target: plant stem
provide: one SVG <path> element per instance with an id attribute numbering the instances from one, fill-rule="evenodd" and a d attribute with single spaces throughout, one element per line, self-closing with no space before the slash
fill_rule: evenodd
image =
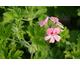
<path id="1" fill-rule="evenodd" d="M 29 48 L 28 44 L 27 46 L 26 44 L 25 47 Z"/>
<path id="2" fill-rule="evenodd" d="M 30 45 L 26 40 L 25 42 L 29 47 Z"/>
<path id="3" fill-rule="evenodd" d="M 22 43 L 22 41 L 18 41 L 8 38 L 8 40 L 14 41 L 20 43 Z M 24 42 L 28 45 L 24 45 L 27 47 L 31 46 L 30 45 L 27 41 Z"/>
<path id="4" fill-rule="evenodd" d="M 30 20 L 25 19 L 21 19 L 21 20 L 28 21 Z"/>
<path id="5" fill-rule="evenodd" d="M 17 35 L 18 40 L 21 42 L 21 40 Z"/>
<path id="6" fill-rule="evenodd" d="M 21 43 L 21 42 L 8 38 L 7 40 L 15 41 L 16 42 Z"/>
<path id="7" fill-rule="evenodd" d="M 33 56 L 33 53 L 31 53 L 31 60 Z"/>
<path id="8" fill-rule="evenodd" d="M 49 27 L 50 23 L 48 22 L 50 22 L 49 19 L 47 23 L 49 29 Z"/>
<path id="9" fill-rule="evenodd" d="M 26 41 L 24 40 L 25 43 L 29 46 L 31 45 Z M 17 36 L 18 40 L 21 42 L 23 41 Z"/>
<path id="10" fill-rule="evenodd" d="M 33 9 L 31 5 L 31 11 L 30 22 L 31 27 L 33 22 L 32 15 Z"/>

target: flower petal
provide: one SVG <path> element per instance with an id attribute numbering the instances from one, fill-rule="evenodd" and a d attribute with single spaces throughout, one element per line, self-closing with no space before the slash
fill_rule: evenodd
<path id="1" fill-rule="evenodd" d="M 56 24 L 58 25 L 62 28 L 65 28 L 60 24 Z"/>
<path id="2" fill-rule="evenodd" d="M 60 31 L 60 29 L 58 28 L 54 28 L 53 30 L 53 34 L 58 34 Z"/>
<path id="3" fill-rule="evenodd" d="M 40 22 L 40 26 L 41 28 L 44 24 L 45 26 L 45 22 L 43 20 Z"/>
<path id="4" fill-rule="evenodd" d="M 60 23 L 58 18 L 54 17 L 50 17 L 51 20 L 55 23 L 56 21 L 57 25 L 58 25 L 63 28 L 64 28 L 61 23 Z"/>
<path id="5" fill-rule="evenodd" d="M 60 41 L 61 37 L 59 35 L 55 35 L 54 38 L 57 40 L 55 41 Z"/>
<path id="6" fill-rule="evenodd" d="M 47 40 L 51 38 L 51 35 L 47 36 L 43 39 Z"/>
<path id="7" fill-rule="evenodd" d="M 49 35 L 53 34 L 53 28 L 49 28 L 47 31 L 48 36 Z"/>
<path id="8" fill-rule="evenodd" d="M 49 17 L 46 17 L 45 21 L 46 23 L 49 19 Z"/>
<path id="9" fill-rule="evenodd" d="M 54 23 L 59 21 L 59 19 L 55 17 L 50 17 L 50 18 Z"/>
<path id="10" fill-rule="evenodd" d="M 55 41 L 54 37 L 52 36 L 50 40 L 50 43 L 54 43 Z"/>

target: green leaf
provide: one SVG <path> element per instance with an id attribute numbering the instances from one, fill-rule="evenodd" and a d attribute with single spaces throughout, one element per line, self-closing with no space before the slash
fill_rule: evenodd
<path id="1" fill-rule="evenodd" d="M 47 12 L 47 9 L 40 9 L 42 10 L 38 10 L 34 15 L 33 18 L 36 18 Z"/>
<path id="2" fill-rule="evenodd" d="M 36 25 L 34 28 L 34 33 L 36 38 L 43 37 L 44 37 L 44 36 L 46 32 L 46 28 L 44 27 L 40 27 L 40 25 Z"/>
<path id="3" fill-rule="evenodd" d="M 1 48 L 0 51 L 0 59 L 5 59 L 4 52 Z"/>
<path id="4" fill-rule="evenodd" d="M 7 12 L 3 13 L 3 23 L 5 24 L 10 22 L 11 24 L 14 19 L 14 17 L 12 13 L 10 12 Z"/>
<path id="5" fill-rule="evenodd" d="M 45 47 L 46 45 L 44 39 L 43 39 L 36 38 L 32 40 L 32 44 L 39 45 Z"/>
<path id="6" fill-rule="evenodd" d="M 13 36 L 18 37 L 21 39 L 24 39 L 24 36 L 23 36 L 25 33 L 22 28 L 25 26 L 22 25 L 23 23 L 24 22 L 19 19 L 16 19 L 15 23 L 13 25 L 13 30 L 12 28 L 13 32 Z"/>
<path id="7" fill-rule="evenodd" d="M 9 44 L 8 48 L 9 46 L 9 49 L 15 49 L 16 47 L 15 41 L 13 41 Z"/>
<path id="8" fill-rule="evenodd" d="M 9 37 L 10 37 L 12 26 L 11 24 L 10 24 L 5 27 L 1 24 L 0 25 L 0 38 L 5 39 Z"/>
<path id="9" fill-rule="evenodd" d="M 8 58 L 11 59 L 16 50 L 17 49 L 13 49 L 11 50 L 10 50 L 8 54 Z"/>
<path id="10" fill-rule="evenodd" d="M 3 39 L 1 39 L 0 42 L 0 59 L 4 59 L 7 58 L 8 48 L 6 46 L 7 41 Z"/>
<path id="11" fill-rule="evenodd" d="M 2 32 L 4 32 L 3 29 L 4 31 L 4 26 L 0 24 L 0 38 L 4 38 L 3 39 L 5 38 L 5 33 Z"/>
<path id="12" fill-rule="evenodd" d="M 21 59 L 20 55 L 21 57 L 23 53 L 23 51 L 17 50 L 17 51 L 14 49 L 10 50 L 10 51 L 8 55 L 8 58 L 11 59 Z"/>
<path id="13" fill-rule="evenodd" d="M 71 42 L 75 42 L 76 44 L 77 40 L 77 36 L 80 32 L 77 30 L 71 30 L 73 31 L 69 31 L 70 38 L 67 39 Z"/>
<path id="14" fill-rule="evenodd" d="M 46 46 L 42 48 L 41 46 L 38 46 L 38 51 L 36 51 L 34 58 L 35 59 L 43 59 L 47 58 L 49 47 L 50 46 Z"/>
<path id="15" fill-rule="evenodd" d="M 71 44 L 70 42 L 70 48 L 65 50 L 64 53 L 66 53 L 65 58 L 69 58 L 78 59 L 80 58 L 80 53 L 79 55 L 80 51 L 80 43 L 75 44 L 73 41 Z M 78 41 L 79 43 L 79 38 Z"/>
<path id="16" fill-rule="evenodd" d="M 1 39 L 0 42 L 0 59 L 17 59 L 21 58 L 21 57 L 23 53 L 23 51 L 17 50 L 14 48 L 15 49 L 10 49 L 10 52 L 7 46 L 6 48 L 6 46 L 7 40 Z M 8 51 L 9 51 L 9 52 L 8 53 Z"/>
<path id="17" fill-rule="evenodd" d="M 49 15 L 43 14 L 38 18 L 38 20 L 37 24 L 40 24 L 41 21 L 47 19 L 45 18 Z"/>
<path id="18" fill-rule="evenodd" d="M 0 47 L 4 49 L 5 49 L 7 41 L 8 40 L 1 39 L 0 42 Z"/>
<path id="19" fill-rule="evenodd" d="M 64 51 L 65 54 L 66 52 L 65 58 L 69 58 L 67 57 L 72 58 L 71 53 L 68 51 Z"/>
<path id="20" fill-rule="evenodd" d="M 28 10 L 22 9 L 21 12 L 22 13 L 21 17 L 28 18 L 29 17 L 29 13 Z M 25 7 L 26 7 L 26 6 L 25 5 Z"/>
<path id="21" fill-rule="evenodd" d="M 34 59 L 45 59 L 47 57 L 48 53 L 47 51 L 39 51 L 35 53 Z"/>
<path id="22" fill-rule="evenodd" d="M 22 58 L 19 56 L 22 56 L 23 52 L 24 51 L 17 50 L 12 57 L 13 58 L 19 58 L 17 59 Z"/>
<path id="23" fill-rule="evenodd" d="M 32 26 L 28 26 L 28 28 L 27 32 L 29 35 L 30 36 L 33 38 L 35 36 L 34 32 L 34 28 Z"/>
<path id="24" fill-rule="evenodd" d="M 19 18 L 21 17 L 21 9 L 20 8 L 17 8 L 13 9 L 8 9 L 13 15 L 14 17 Z"/>
<path id="25" fill-rule="evenodd" d="M 61 37 L 62 42 L 64 43 L 64 42 L 67 40 L 65 39 L 70 37 L 69 32 L 69 30 L 65 27 L 63 32 L 61 32 L 59 33 Z"/>
<path id="26" fill-rule="evenodd" d="M 8 24 L 10 25 L 6 26 L 5 30 L 5 34 L 6 38 L 10 37 L 11 33 L 12 29 L 11 31 L 12 27 L 12 24 Z"/>
<path id="27" fill-rule="evenodd" d="M 31 38 L 30 40 L 32 41 L 32 44 L 44 46 L 47 45 L 45 43 L 44 36 L 46 32 L 46 29 L 44 27 L 40 27 L 40 25 L 36 25 L 35 27 L 29 26 L 28 27 L 27 33 L 28 33 Z"/>
<path id="28" fill-rule="evenodd" d="M 28 33 L 30 37 L 35 38 L 44 37 L 46 30 L 43 26 L 41 29 L 40 25 L 36 25 L 35 27 L 29 26 L 28 27 L 27 33 Z"/>
<path id="29" fill-rule="evenodd" d="M 19 19 L 21 19 L 21 9 L 19 8 L 16 8 L 12 9 L 7 9 L 10 10 L 4 13 L 3 14 L 4 18 L 3 16 L 3 22 L 4 24 L 8 23 L 12 23 L 16 18 Z"/>

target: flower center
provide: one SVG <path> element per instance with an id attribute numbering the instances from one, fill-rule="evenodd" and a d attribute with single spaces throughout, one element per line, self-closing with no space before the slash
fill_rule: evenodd
<path id="1" fill-rule="evenodd" d="M 53 34 L 52 36 L 54 36 Z"/>
<path id="2" fill-rule="evenodd" d="M 53 34 L 53 32 L 49 33 L 52 34 Z"/>

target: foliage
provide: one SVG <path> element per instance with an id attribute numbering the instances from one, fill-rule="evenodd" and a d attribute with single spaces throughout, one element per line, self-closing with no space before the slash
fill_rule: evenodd
<path id="1" fill-rule="evenodd" d="M 0 59 L 24 59 L 24 56 L 26 59 L 30 59 L 30 57 L 33 59 L 80 59 L 80 33 L 79 29 L 80 23 L 80 17 L 79 19 L 80 13 L 80 8 L 75 6 L 69 6 L 71 7 L 65 6 L 0 6 L 0 12 L 1 10 L 0 15 Z M 55 41 L 55 43 L 49 43 L 49 39 L 48 41 L 44 41 L 46 40 L 44 39 L 47 34 L 46 35 L 47 28 L 46 26 L 40 27 L 40 25 L 39 25 L 41 21 L 46 19 L 47 16 L 51 17 L 51 16 L 55 17 L 54 16 L 60 19 L 62 18 L 62 13 L 64 13 L 67 17 L 71 18 L 70 26 L 69 30 L 63 23 L 64 28 L 62 32 L 61 30 L 59 34 L 58 34 L 61 38 L 59 42 Z M 50 28 L 53 23 L 53 21 L 49 20 L 50 24 Z M 57 27 L 61 29 L 62 31 L 62 28 L 58 26 Z M 75 30 L 76 29 L 78 30 Z"/>
<path id="2" fill-rule="evenodd" d="M 9 37 L 10 37 L 11 33 L 12 26 L 10 25 L 12 24 L 10 24 L 5 27 L 4 26 L 4 25 L 0 23 L 0 37 L 1 39 L 5 39 Z"/>
<path id="3" fill-rule="evenodd" d="M 65 27 L 63 32 L 60 32 L 61 39 L 63 43 L 67 40 L 65 39 L 70 37 L 71 36 L 67 33 L 69 33 L 69 30 Z"/>
<path id="4" fill-rule="evenodd" d="M 23 51 L 18 50 L 14 49 L 14 48 L 9 50 L 7 46 L 6 47 L 7 43 L 7 40 L 3 39 L 1 39 L 0 42 L 0 58 L 3 59 L 20 59 L 21 57 L 19 56 L 22 56 L 23 52 Z M 9 51 L 9 52 L 8 53 L 8 51 Z"/>

